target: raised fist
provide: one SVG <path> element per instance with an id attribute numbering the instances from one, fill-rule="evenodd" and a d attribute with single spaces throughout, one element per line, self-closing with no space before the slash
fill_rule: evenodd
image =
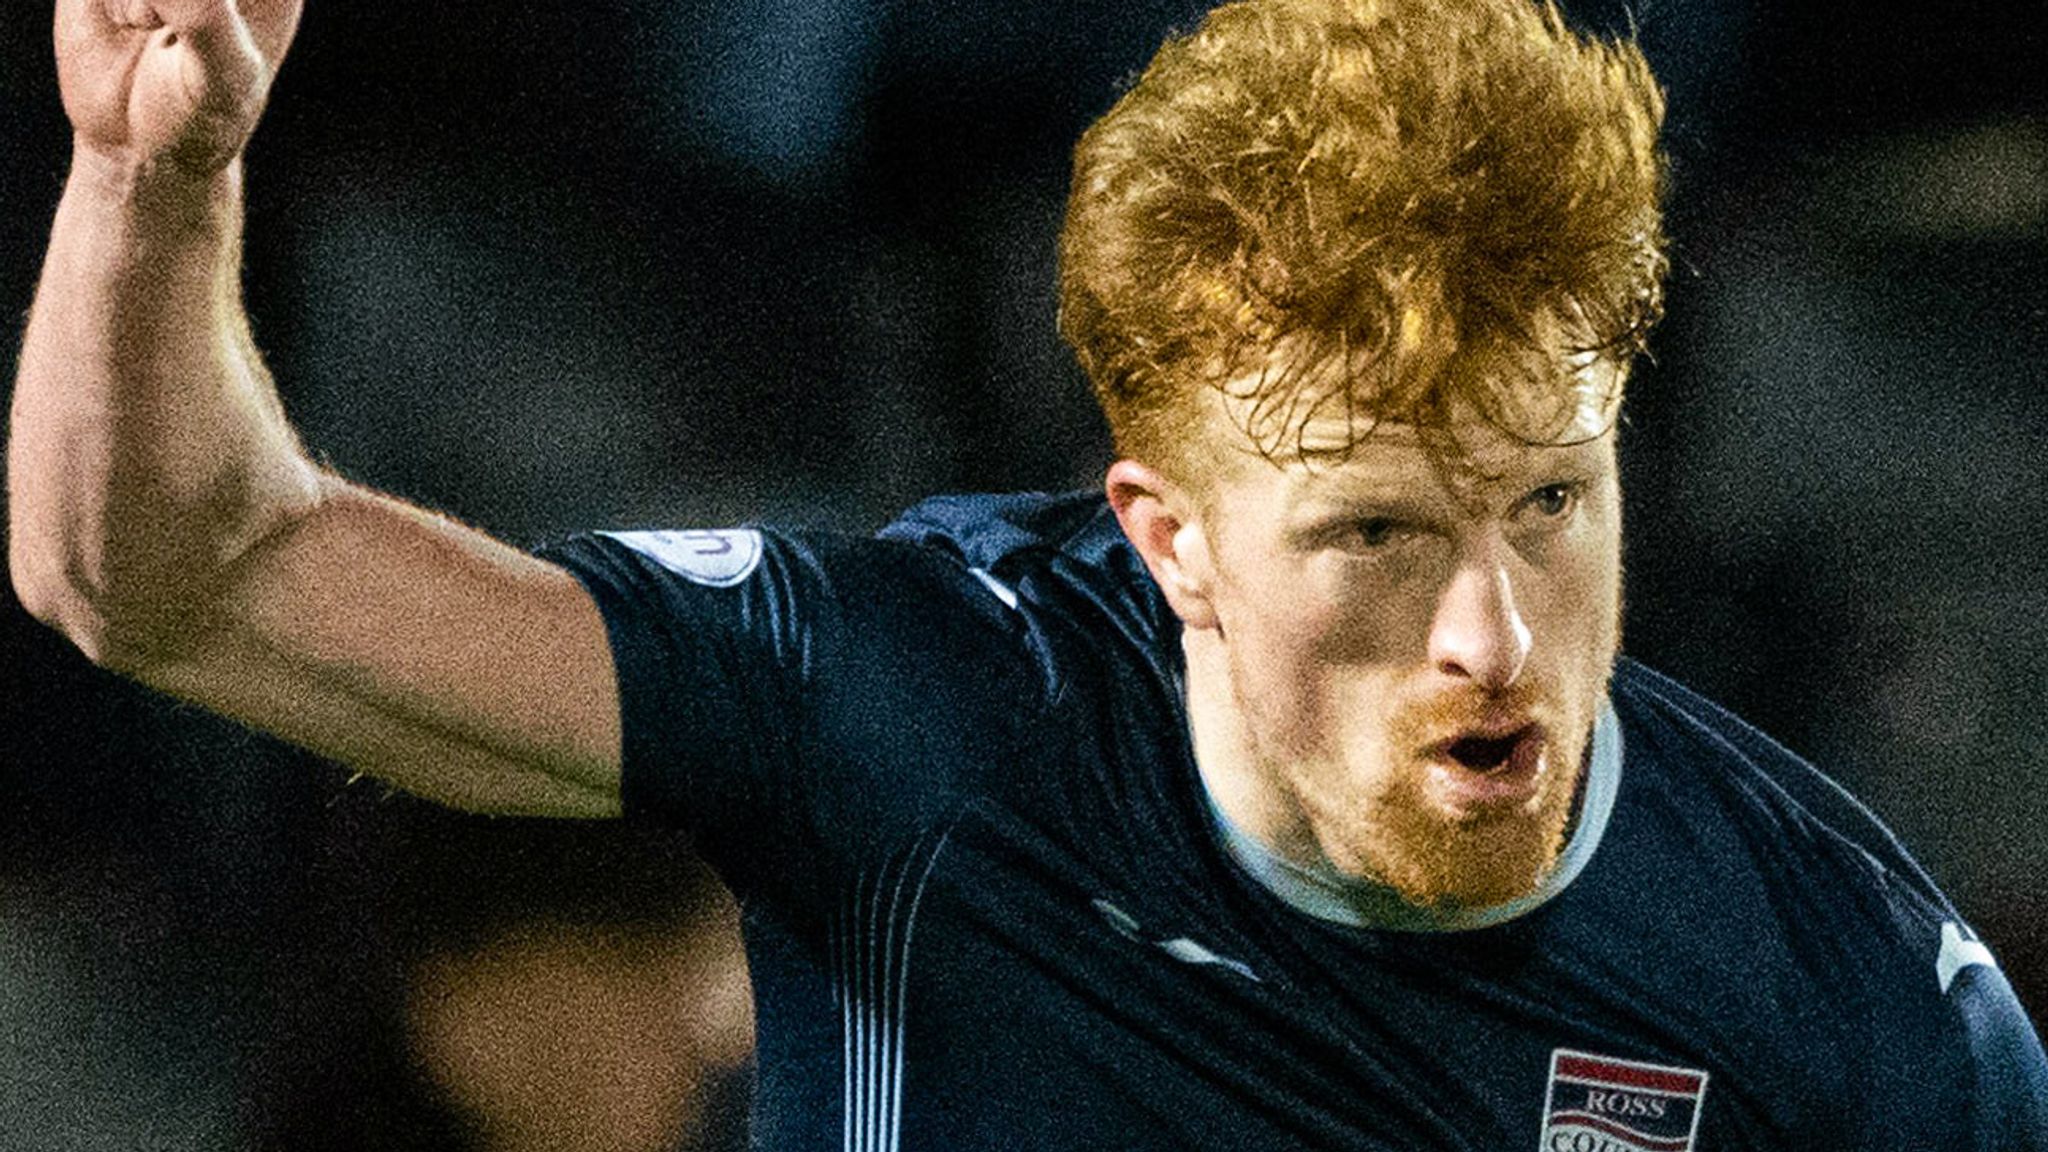
<path id="1" fill-rule="evenodd" d="M 55 42 L 62 97 L 79 148 L 140 171 L 168 164 L 189 175 L 204 176 L 225 168 L 241 153 L 258 121 L 301 14 L 303 0 L 57 0 Z"/>

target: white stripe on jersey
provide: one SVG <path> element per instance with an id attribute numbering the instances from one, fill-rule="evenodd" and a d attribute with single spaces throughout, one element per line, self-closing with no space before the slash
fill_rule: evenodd
<path id="1" fill-rule="evenodd" d="M 1989 949 L 1977 938 L 1964 938 L 1961 927 L 1951 920 L 1942 924 L 1940 949 L 1937 961 L 1937 973 L 1942 993 L 1947 994 L 1959 972 L 1966 967 L 1977 965 L 1997 968 L 1996 961 Z"/>
<path id="2" fill-rule="evenodd" d="M 899 1149 L 904 1057 L 904 1026 L 908 976 L 917 917 L 931 872 L 948 838 L 943 834 L 934 839 L 920 838 L 898 859 L 886 862 L 869 885 L 865 876 L 857 881 L 849 904 L 831 930 L 835 995 L 842 1012 L 843 1152 L 895 1152 Z M 918 875 L 906 901 L 905 890 L 914 871 Z"/>

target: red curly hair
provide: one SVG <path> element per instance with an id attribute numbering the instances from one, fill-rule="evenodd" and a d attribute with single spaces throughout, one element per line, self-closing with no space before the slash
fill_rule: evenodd
<path id="1" fill-rule="evenodd" d="M 1213 10 L 1194 33 L 1167 42 L 1130 91 L 1080 139 L 1060 248 L 1060 327 L 1092 381 L 1121 455 L 1164 466 L 1189 463 L 1202 387 L 1225 390 L 1238 425 L 1267 458 L 1318 453 L 1303 437 L 1310 419 L 1345 416 L 1346 454 L 1382 419 L 1441 429 L 1461 405 L 1528 442 L 1555 442 L 1584 409 L 1588 379 L 1609 381 L 1593 400 L 1611 420 L 1625 373 L 1576 373 L 1595 358 L 1626 368 L 1660 314 L 1666 261 L 1661 205 L 1667 170 L 1658 142 L 1664 99 L 1634 42 L 1588 39 L 1569 29 L 1554 5 L 1523 0 L 1242 0 Z"/>

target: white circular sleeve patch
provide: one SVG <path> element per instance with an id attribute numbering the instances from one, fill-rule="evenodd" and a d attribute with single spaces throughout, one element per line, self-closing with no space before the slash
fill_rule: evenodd
<path id="1" fill-rule="evenodd" d="M 651 558 L 666 568 L 698 584 L 715 587 L 730 587 L 741 583 L 758 567 L 763 551 L 763 539 L 758 531 L 751 529 L 722 530 L 669 530 L 614 532 L 602 533 Z"/>

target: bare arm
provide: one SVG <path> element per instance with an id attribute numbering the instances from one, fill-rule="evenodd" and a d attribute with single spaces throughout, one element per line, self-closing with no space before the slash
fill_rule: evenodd
<path id="1" fill-rule="evenodd" d="M 24 342 L 9 439 L 10 572 L 25 607 L 64 632 L 96 661 L 435 799 L 478 811 L 597 816 L 618 812 L 618 703 L 602 623 L 591 600 L 567 573 L 452 522 L 350 484 L 312 464 L 289 425 L 251 339 L 240 300 L 241 154 L 297 25 L 300 0 L 58 0 L 55 35 L 66 107 L 74 127 L 74 158 Z"/>

